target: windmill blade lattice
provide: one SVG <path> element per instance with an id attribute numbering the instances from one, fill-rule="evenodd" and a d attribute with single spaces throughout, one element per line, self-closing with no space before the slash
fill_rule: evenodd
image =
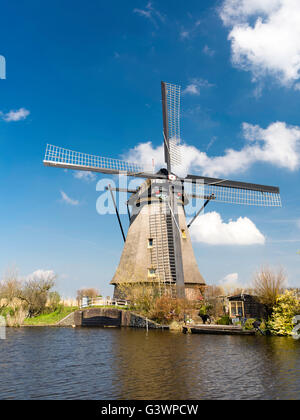
<path id="1" fill-rule="evenodd" d="M 147 173 L 152 174 L 154 169 L 149 165 L 143 165 L 120 160 L 91 155 L 66 149 L 61 147 L 47 144 L 45 156 L 43 163 L 47 166 L 55 166 L 70 169 L 84 170 L 88 171 L 106 173 L 115 174 L 122 173 L 126 173 L 130 175 L 136 175 L 140 174 L 146 175 Z"/>
<path id="2" fill-rule="evenodd" d="M 198 184 L 186 182 L 185 185 L 185 193 L 193 197 L 198 198 L 205 199 L 209 198 L 214 201 L 233 204 L 250 205 L 269 207 L 281 207 L 281 198 L 279 192 L 260 191 L 235 187 L 225 187 L 214 184 Z"/>
<path id="3" fill-rule="evenodd" d="M 171 173 L 172 168 L 181 165 L 180 128 L 180 101 L 181 87 L 173 84 L 162 82 L 161 86 L 162 88 L 163 121 L 164 127 L 165 155 L 165 161 L 168 165 L 168 169 Z"/>

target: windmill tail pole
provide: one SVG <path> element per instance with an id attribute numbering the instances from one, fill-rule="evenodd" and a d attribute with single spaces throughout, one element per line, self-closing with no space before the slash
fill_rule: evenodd
<path id="1" fill-rule="evenodd" d="M 189 228 L 202 211 L 203 211 L 210 201 L 210 199 L 208 199 L 196 214 L 192 220 L 191 220 L 187 226 Z"/>
<path id="2" fill-rule="evenodd" d="M 113 203 L 116 213 L 119 224 L 123 238 L 123 239 L 125 243 L 126 239 L 122 225 L 119 214 L 113 193 L 110 183 L 106 189 L 108 189 L 110 191 Z"/>

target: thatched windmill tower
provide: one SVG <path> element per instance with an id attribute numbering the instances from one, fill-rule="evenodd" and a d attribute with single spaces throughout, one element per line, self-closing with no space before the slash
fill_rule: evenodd
<path id="1" fill-rule="evenodd" d="M 123 290 L 122 286 L 142 283 L 157 288 L 161 293 L 170 292 L 178 297 L 197 298 L 205 282 L 199 271 L 195 258 L 189 233 L 189 228 L 196 218 L 210 201 L 238 204 L 266 206 L 281 206 L 279 187 L 273 187 L 194 175 L 188 175 L 182 179 L 174 174 L 180 163 L 180 86 L 161 82 L 162 94 L 164 146 L 165 161 L 167 167 L 156 173 L 144 165 L 80 153 L 47 144 L 44 165 L 50 166 L 112 174 L 123 174 L 147 179 L 137 190 L 124 189 L 131 195 L 128 201 L 128 212 L 130 220 L 130 226 L 126 238 L 112 191 L 125 191 L 120 188 L 113 189 L 108 185 L 113 201 L 125 244 L 118 268 L 111 282 L 115 287 L 115 297 Z M 191 221 L 187 225 L 184 207 L 191 198 L 199 201 L 200 207 Z"/>
<path id="2" fill-rule="evenodd" d="M 193 250 L 190 236 L 187 226 L 184 207 L 188 199 L 178 191 L 175 195 L 177 200 L 177 221 L 174 227 L 172 213 L 168 205 L 167 197 L 168 187 L 167 183 L 147 180 L 136 193 L 132 194 L 128 203 L 132 209 L 130 217 L 130 224 L 119 265 L 111 282 L 115 287 L 115 296 L 122 296 L 123 285 L 148 282 L 151 287 L 156 286 L 160 293 L 170 292 L 174 297 L 176 293 L 175 288 L 178 270 L 178 256 L 182 261 L 182 266 L 185 292 L 186 298 L 197 298 L 200 294 L 201 288 L 206 284 L 199 271 Z M 179 243 L 180 255 L 176 254 L 176 239 Z M 174 237 L 174 228 L 177 230 L 178 238 Z"/>

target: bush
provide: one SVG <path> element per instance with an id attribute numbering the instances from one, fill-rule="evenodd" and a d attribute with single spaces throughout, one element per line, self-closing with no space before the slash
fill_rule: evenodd
<path id="1" fill-rule="evenodd" d="M 22 326 L 27 315 L 27 311 L 23 306 L 19 306 L 12 311 L 9 311 L 6 316 L 6 322 L 7 326 L 12 327 L 18 327 Z"/>
<path id="2" fill-rule="evenodd" d="M 27 311 L 25 307 L 21 305 L 12 307 L 8 306 L 1 309 L 0 314 L 2 316 L 6 319 L 6 325 L 10 327 L 18 327 L 22 325 L 27 315 Z"/>
<path id="3" fill-rule="evenodd" d="M 271 318 L 268 323 L 268 327 L 273 335 L 277 335 L 284 336 L 291 335 L 294 327 L 292 320 L 295 315 L 300 314 L 300 303 L 294 291 L 290 291 L 286 290 L 284 294 L 281 295 L 277 298 L 275 306 L 273 308 L 273 314 Z"/>
<path id="4" fill-rule="evenodd" d="M 215 324 L 220 325 L 231 325 L 232 323 L 232 322 L 229 316 L 223 316 L 215 322 L 217 323 Z"/>
<path id="5" fill-rule="evenodd" d="M 182 322 L 185 320 L 185 316 L 194 309 L 194 303 L 191 302 L 185 299 L 174 299 L 166 295 L 155 299 L 152 309 L 149 311 L 148 316 L 159 323 L 169 324 L 175 321 L 177 322 Z"/>
<path id="6" fill-rule="evenodd" d="M 160 296 L 160 291 L 157 283 L 137 283 L 135 284 L 118 284 L 118 290 L 119 294 L 130 302 L 128 309 L 132 310 L 159 323 L 168 324 L 172 323 L 174 321 L 179 322 L 183 322 L 186 315 L 196 309 L 196 303 L 183 299 L 175 299 L 170 296 L 170 291 L 166 290 L 164 295 Z"/>
<path id="7" fill-rule="evenodd" d="M 211 310 L 211 305 L 208 305 L 204 304 L 200 307 L 199 312 L 199 316 L 203 315 L 207 315 L 209 310 L 210 308 Z"/>
<path id="8" fill-rule="evenodd" d="M 244 328 L 247 330 L 252 330 L 253 328 L 253 324 L 256 320 L 254 318 L 251 318 L 247 319 L 244 325 Z"/>
<path id="9" fill-rule="evenodd" d="M 180 308 L 179 301 L 176 299 L 172 299 L 167 296 L 163 296 L 158 298 L 154 301 L 151 309 L 148 314 L 150 318 L 160 323 L 165 323 L 169 324 L 173 321 L 179 321 L 181 311 Z"/>

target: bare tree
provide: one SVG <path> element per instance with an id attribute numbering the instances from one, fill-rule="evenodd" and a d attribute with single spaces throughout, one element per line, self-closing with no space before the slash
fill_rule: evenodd
<path id="1" fill-rule="evenodd" d="M 272 310 L 276 302 L 277 297 L 283 292 L 287 282 L 286 276 L 284 272 L 281 268 L 276 271 L 273 270 L 268 267 L 262 267 L 260 271 L 256 273 L 253 282 L 253 293 L 257 296 L 261 303 L 265 304 L 269 315 L 272 313 Z"/>
<path id="2" fill-rule="evenodd" d="M 48 295 L 47 306 L 51 312 L 55 311 L 61 306 L 59 305 L 63 306 L 63 305 L 60 294 L 56 291 L 50 291 Z"/>
<path id="3" fill-rule="evenodd" d="M 204 298 L 208 300 L 209 299 L 210 299 L 218 297 L 225 295 L 225 291 L 223 287 L 219 286 L 211 285 L 207 285 L 204 290 Z"/>
<path id="4" fill-rule="evenodd" d="M 91 298 L 95 298 L 98 296 L 100 296 L 100 293 L 98 289 L 92 288 L 82 288 L 84 289 L 79 289 L 77 292 L 77 296 L 76 298 L 79 306 L 81 301 L 84 296 Z"/>
<path id="5" fill-rule="evenodd" d="M 9 306 L 15 306 L 20 293 L 21 287 L 21 282 L 18 277 L 18 271 L 14 266 L 6 271 L 2 280 L 0 283 L 0 309 Z"/>

